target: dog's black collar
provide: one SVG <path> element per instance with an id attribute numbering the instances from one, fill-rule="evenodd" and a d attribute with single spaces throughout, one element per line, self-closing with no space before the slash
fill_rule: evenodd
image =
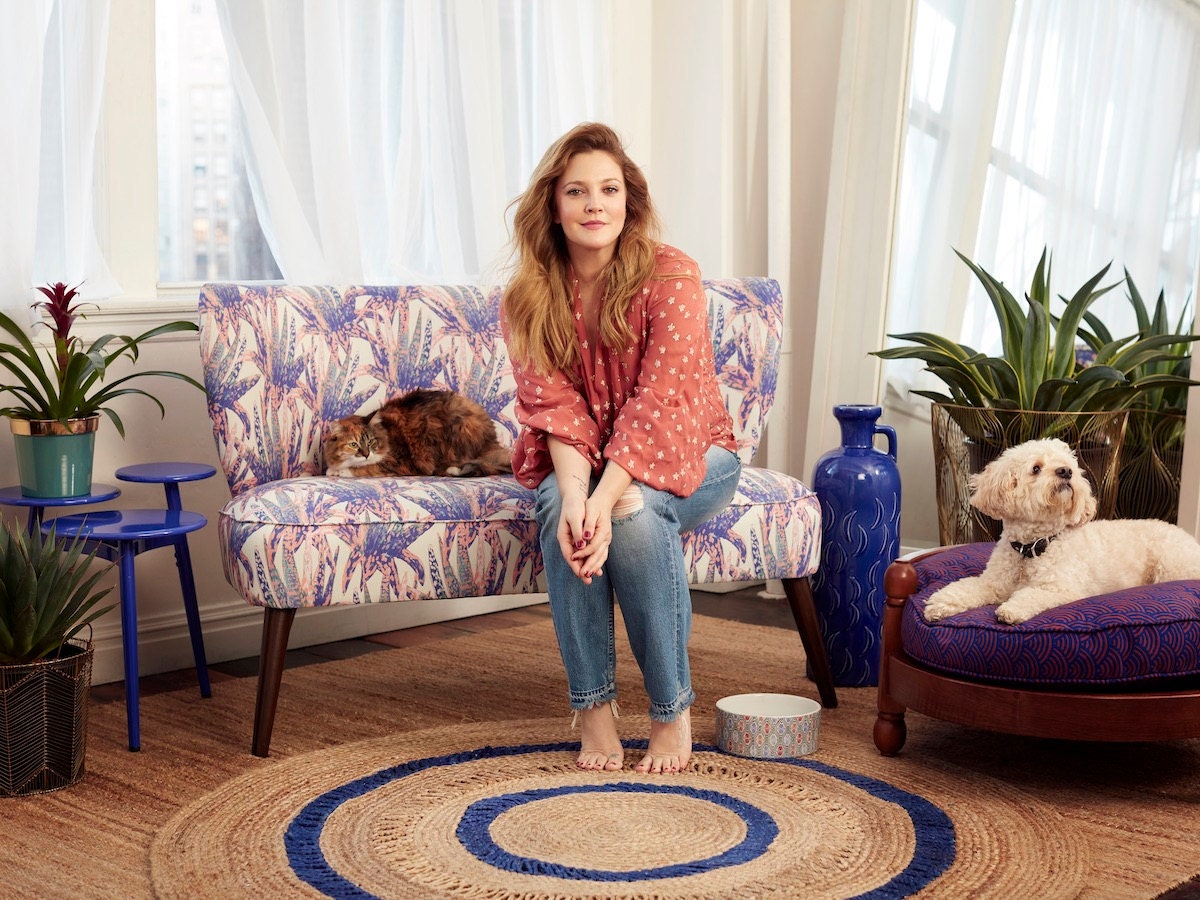
<path id="1" fill-rule="evenodd" d="M 1012 548 L 1018 552 L 1023 558 L 1030 559 L 1040 556 L 1045 552 L 1051 542 L 1054 541 L 1057 535 L 1050 535 L 1052 536 L 1042 538 L 1030 543 L 1021 543 L 1014 540 L 1010 542 Z"/>

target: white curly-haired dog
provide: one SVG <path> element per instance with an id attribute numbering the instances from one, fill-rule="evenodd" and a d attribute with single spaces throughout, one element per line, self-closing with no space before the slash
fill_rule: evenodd
<path id="1" fill-rule="evenodd" d="M 1200 579 L 1200 544 L 1185 530 L 1160 520 L 1092 520 L 1097 508 L 1092 491 L 1070 447 L 1059 439 L 1041 439 L 1011 447 L 971 479 L 971 504 L 987 515 L 1003 521 L 1003 531 L 982 574 L 954 581 L 935 592 L 925 605 L 924 616 L 930 623 L 973 608 L 998 604 L 996 619 L 1007 624 L 1020 624 L 1045 611 L 1076 600 L 1141 585 L 1188 579 Z"/>

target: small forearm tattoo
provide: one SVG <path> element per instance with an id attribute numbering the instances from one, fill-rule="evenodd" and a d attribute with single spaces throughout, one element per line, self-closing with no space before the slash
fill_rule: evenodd
<path id="1" fill-rule="evenodd" d="M 586 496 L 588 489 L 588 480 L 578 474 L 570 476 L 572 481 L 580 488 Z"/>

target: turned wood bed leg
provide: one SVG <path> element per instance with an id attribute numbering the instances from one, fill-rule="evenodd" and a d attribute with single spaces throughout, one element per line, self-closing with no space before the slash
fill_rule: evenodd
<path id="1" fill-rule="evenodd" d="M 259 757 L 268 757 L 269 749 L 290 631 L 296 612 L 295 608 L 285 609 L 265 608 L 259 664 L 259 672 L 252 743 L 252 754 Z"/>
<path id="2" fill-rule="evenodd" d="M 902 648 L 901 626 L 903 611 L 908 598 L 916 591 L 919 584 L 915 567 L 908 560 L 896 560 L 886 570 L 884 581 L 886 599 L 882 624 L 882 640 L 878 690 L 878 714 L 873 731 L 874 743 L 882 756 L 896 756 L 906 741 L 907 731 L 905 719 L 906 708 L 889 694 L 890 676 L 890 658 Z"/>
<path id="3" fill-rule="evenodd" d="M 814 680 L 817 685 L 822 704 L 828 708 L 836 707 L 838 703 L 823 636 L 817 616 L 809 579 L 805 577 L 782 579 L 783 585 L 807 658 Z"/>

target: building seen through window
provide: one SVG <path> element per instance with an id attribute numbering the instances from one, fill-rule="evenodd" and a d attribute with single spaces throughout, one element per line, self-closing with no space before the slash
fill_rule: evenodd
<path id="1" fill-rule="evenodd" d="M 233 95 L 228 62 L 213 0 L 182 3 L 177 0 L 156 0 L 156 24 L 158 162 L 159 282 L 164 284 L 232 280 L 274 280 L 282 277 L 260 226 L 254 207 L 244 159 L 244 130 L 239 106 Z"/>

